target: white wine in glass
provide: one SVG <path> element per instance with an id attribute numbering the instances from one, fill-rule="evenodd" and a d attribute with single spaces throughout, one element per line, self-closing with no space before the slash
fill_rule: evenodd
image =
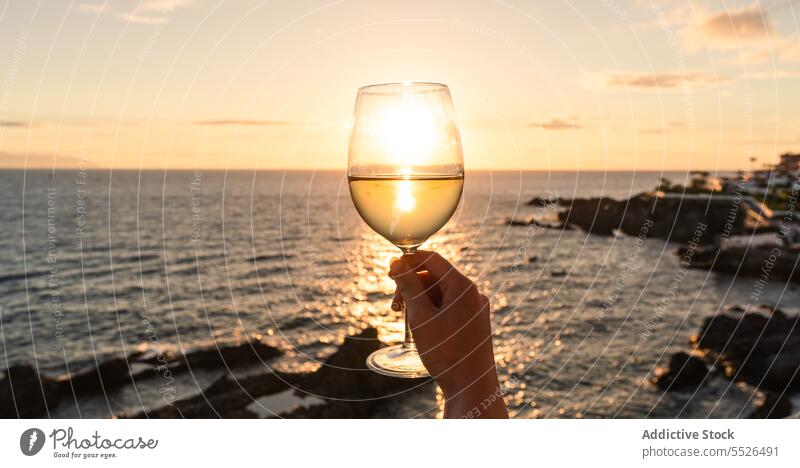
<path id="1" fill-rule="evenodd" d="M 358 213 L 372 229 L 409 255 L 446 224 L 457 208 L 462 193 L 464 172 L 460 137 L 448 86 L 436 83 L 391 83 L 363 87 L 358 90 L 349 145 L 348 178 L 351 196 Z M 406 317 L 404 343 L 376 351 L 366 361 L 370 368 L 385 375 L 400 377 L 423 377 L 429 375 L 419 358 Z"/>

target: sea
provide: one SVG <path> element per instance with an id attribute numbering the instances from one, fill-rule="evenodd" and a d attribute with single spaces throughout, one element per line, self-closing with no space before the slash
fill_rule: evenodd
<path id="1" fill-rule="evenodd" d="M 312 372 L 347 336 L 372 325 L 386 343 L 402 339 L 402 317 L 388 308 L 394 284 L 387 276 L 388 264 L 400 252 L 368 228 L 354 210 L 343 171 L 2 170 L 0 176 L 0 369 L 17 364 L 33 365 L 43 374 L 58 376 L 139 351 L 173 352 L 207 348 L 255 336 L 285 351 L 269 367 L 286 372 Z M 467 171 L 463 198 L 451 221 L 424 246 L 438 251 L 474 280 L 491 301 L 495 352 L 502 387 L 513 418 L 726 418 L 747 416 L 759 396 L 742 384 L 716 377 L 693 393 L 662 393 L 649 380 L 674 352 L 689 350 L 689 337 L 697 333 L 704 319 L 731 304 L 748 304 L 754 280 L 683 267 L 675 252 L 679 245 L 665 240 L 623 235 L 602 236 L 575 230 L 508 225 L 509 218 L 554 220 L 558 208 L 550 204 L 530 206 L 527 201 L 536 196 L 562 199 L 604 196 L 623 199 L 655 187 L 661 177 L 683 182 L 685 173 Z M 156 383 L 57 406 L 50 417 L 104 418 L 162 405 Z M 386 408 L 386 417 L 442 417 L 442 396 L 435 391 L 399 400 Z M 797 313 L 800 291 L 777 284 L 767 284 L 760 301 L 780 305 L 786 312 Z M 198 394 L 225 370 L 184 374 L 176 383 L 180 397 Z M 319 396 L 285 395 L 268 403 L 279 409 L 320 403 Z"/>

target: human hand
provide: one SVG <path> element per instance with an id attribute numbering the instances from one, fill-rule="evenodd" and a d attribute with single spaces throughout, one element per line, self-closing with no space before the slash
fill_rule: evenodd
<path id="1" fill-rule="evenodd" d="M 508 414 L 500 390 L 493 353 L 489 299 L 480 293 L 473 282 L 437 253 L 428 251 L 418 251 L 393 260 L 390 269 L 390 275 L 397 285 L 397 292 L 391 308 L 398 310 L 404 303 L 410 327 L 423 364 L 442 389 L 445 399 L 445 418 L 460 417 L 507 418 Z"/>

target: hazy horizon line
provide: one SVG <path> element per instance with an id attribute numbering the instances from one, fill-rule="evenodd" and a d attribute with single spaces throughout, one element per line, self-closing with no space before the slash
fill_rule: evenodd
<path id="1" fill-rule="evenodd" d="M 189 172 L 193 171 L 208 172 L 318 172 L 346 172 L 347 168 L 213 168 L 167 168 L 145 167 L 141 168 L 129 167 L 116 168 L 110 167 L 89 167 L 85 168 L 69 167 L 58 167 L 54 168 L 38 167 L 0 166 L 0 171 L 47 171 L 51 172 L 58 171 L 119 171 L 130 172 L 134 171 L 151 172 Z M 747 171 L 747 169 L 720 168 L 678 169 L 673 168 L 651 169 L 637 169 L 633 168 L 623 169 L 612 169 L 592 168 L 588 169 L 572 168 L 549 169 L 543 168 L 475 168 L 466 170 L 470 172 L 649 172 L 653 173 L 664 172 L 705 172 L 714 173 Z"/>

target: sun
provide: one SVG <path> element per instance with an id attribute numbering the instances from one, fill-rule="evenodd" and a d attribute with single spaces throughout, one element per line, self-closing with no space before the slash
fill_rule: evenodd
<path id="1" fill-rule="evenodd" d="M 378 114 L 375 128 L 378 140 L 397 165 L 419 165 L 429 161 L 432 153 L 435 149 L 437 142 L 438 126 L 433 113 L 423 101 L 416 99 L 412 96 L 393 106 L 388 106 Z"/>

